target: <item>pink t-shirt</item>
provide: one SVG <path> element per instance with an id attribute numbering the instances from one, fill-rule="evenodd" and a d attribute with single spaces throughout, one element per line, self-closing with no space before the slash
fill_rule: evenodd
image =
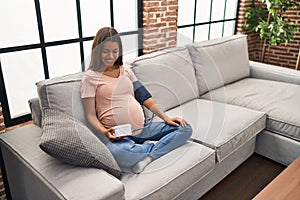
<path id="1" fill-rule="evenodd" d="M 143 111 L 140 104 L 136 100 L 134 96 L 133 81 L 134 83 L 137 79 L 130 68 L 122 66 L 120 66 L 120 72 L 119 77 L 115 78 L 107 76 L 100 72 L 89 70 L 85 73 L 82 80 L 81 93 L 81 98 L 87 98 L 91 97 L 95 98 L 96 104 L 96 108 L 97 116 L 99 120 L 104 126 L 104 127 L 109 128 L 118 125 L 127 124 L 131 124 L 133 129 L 140 128 L 144 126 L 144 116 Z"/>

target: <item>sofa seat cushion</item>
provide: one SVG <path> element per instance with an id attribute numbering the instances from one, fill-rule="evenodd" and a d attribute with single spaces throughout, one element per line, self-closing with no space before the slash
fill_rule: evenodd
<path id="1" fill-rule="evenodd" d="M 209 93 L 202 96 L 202 98 L 215 100 L 224 102 L 223 94 L 225 91 L 226 97 L 226 103 L 232 104 L 267 113 L 267 123 L 266 130 L 289 137 L 296 140 L 300 141 L 300 114 L 299 110 L 300 106 L 300 86 L 294 84 L 251 78 L 247 78 L 240 81 L 227 85 L 223 88 L 214 90 Z"/>
<path id="2" fill-rule="evenodd" d="M 127 200 L 144 199 L 173 199 L 178 195 L 188 188 L 194 183 L 203 177 L 208 173 L 214 169 L 215 163 L 215 154 L 213 150 L 202 145 L 189 141 L 187 143 L 154 161 L 147 166 L 141 174 L 134 174 L 130 173 L 123 175 L 121 180 L 125 186 L 125 196 Z"/>
<path id="3" fill-rule="evenodd" d="M 170 116 L 181 116 L 193 127 L 193 133 L 191 137 L 193 140 L 209 147 L 215 150 L 217 161 L 220 162 L 241 146 L 254 137 L 265 128 L 266 118 L 264 113 L 240 107 L 201 99 L 197 99 L 182 105 L 182 106 L 171 110 L 166 113 Z"/>
<path id="4" fill-rule="evenodd" d="M 133 71 L 137 77 L 145 86 L 150 92 L 154 98 L 161 106 L 165 110 L 175 107 L 183 103 L 199 97 L 198 88 L 193 65 L 188 52 L 187 48 L 183 47 L 176 47 L 142 56 L 128 62 L 132 67 Z"/>
<path id="5" fill-rule="evenodd" d="M 13 199 L 24 199 L 24 195 L 28 199 L 83 199 L 87 200 L 102 199 L 123 199 L 124 191 L 124 187 L 120 180 L 109 174 L 105 171 L 101 169 L 81 167 L 78 167 L 64 163 L 48 155 L 39 148 L 42 130 L 41 128 L 35 125 L 27 125 L 7 132 L 1 135 L 0 138 L 1 149 L 5 163 L 6 170 L 8 174 L 8 179 Z M 56 193 L 56 197 L 51 198 L 49 197 Z"/>

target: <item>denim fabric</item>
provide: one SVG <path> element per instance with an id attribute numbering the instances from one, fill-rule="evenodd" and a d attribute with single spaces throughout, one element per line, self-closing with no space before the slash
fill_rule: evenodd
<path id="1" fill-rule="evenodd" d="M 138 162 L 144 159 L 149 155 L 154 159 L 156 159 L 162 156 L 180 146 L 184 144 L 190 137 L 192 133 L 192 129 L 190 125 L 185 126 L 187 127 L 177 126 L 170 126 L 163 122 L 154 122 L 149 124 L 147 122 L 144 127 L 145 127 L 139 135 L 126 137 L 124 139 L 114 142 L 110 142 L 106 144 L 108 148 L 111 152 L 115 158 L 120 167 L 130 167 L 134 165 Z M 154 145 L 154 143 L 143 144 L 146 140 L 150 140 L 157 141 Z"/>

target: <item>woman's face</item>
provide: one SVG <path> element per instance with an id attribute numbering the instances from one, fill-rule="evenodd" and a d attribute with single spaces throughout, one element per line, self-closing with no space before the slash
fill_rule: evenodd
<path id="1" fill-rule="evenodd" d="M 101 53 L 101 60 L 105 67 L 109 67 L 114 65 L 115 61 L 118 59 L 119 55 L 119 46 L 117 42 L 111 41 L 107 41 L 105 42 L 104 42 Z"/>

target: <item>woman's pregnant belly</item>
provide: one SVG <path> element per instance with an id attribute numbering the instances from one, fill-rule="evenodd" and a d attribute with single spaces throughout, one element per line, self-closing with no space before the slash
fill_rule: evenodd
<path id="1" fill-rule="evenodd" d="M 128 98 L 121 98 L 119 99 L 117 98 L 112 102 L 111 109 L 103 115 L 102 116 L 100 120 L 104 126 L 108 128 L 111 127 L 118 125 L 126 124 L 130 124 L 132 125 L 132 129 L 141 128 L 144 126 L 144 114 L 141 106 L 135 99 L 132 95 L 129 95 Z"/>

